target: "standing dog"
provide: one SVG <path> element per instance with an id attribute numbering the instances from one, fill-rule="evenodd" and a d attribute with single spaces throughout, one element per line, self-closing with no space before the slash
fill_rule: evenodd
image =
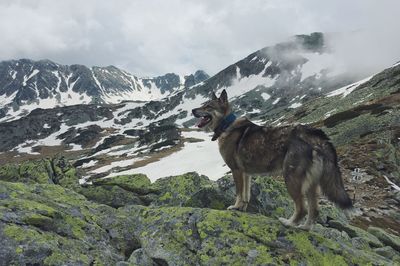
<path id="1" fill-rule="evenodd" d="M 205 103 L 200 107 L 192 110 L 193 115 L 200 119 L 196 126 L 214 132 L 212 140 L 218 140 L 219 150 L 225 162 L 231 170 L 236 188 L 236 203 L 227 209 L 245 211 L 250 201 L 251 179 L 250 174 L 272 173 L 280 170 L 283 174 L 288 191 L 295 204 L 295 210 L 290 219 L 278 218 L 285 226 L 297 226 L 306 213 L 305 199 L 308 203 L 307 210 L 308 215 L 305 224 L 298 227 L 306 230 L 310 230 L 318 215 L 317 190 L 320 186 L 323 193 L 333 202 L 343 209 L 352 207 L 352 203 L 344 188 L 343 183 L 337 161 L 336 151 L 329 139 L 322 130 L 303 125 L 295 125 L 277 127 L 259 126 L 244 118 L 236 119 L 228 102 L 227 92 L 223 90 L 219 98 L 213 92 L 211 100 Z"/>

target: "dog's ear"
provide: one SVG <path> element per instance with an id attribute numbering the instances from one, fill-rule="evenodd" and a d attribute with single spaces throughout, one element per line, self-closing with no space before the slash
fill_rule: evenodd
<path id="1" fill-rule="evenodd" d="M 221 103 L 226 103 L 228 102 L 228 98 L 226 90 L 224 89 L 221 94 L 219 100 Z"/>
<path id="2" fill-rule="evenodd" d="M 212 91 L 211 96 L 212 101 L 213 100 L 217 100 L 218 99 L 214 91 Z"/>

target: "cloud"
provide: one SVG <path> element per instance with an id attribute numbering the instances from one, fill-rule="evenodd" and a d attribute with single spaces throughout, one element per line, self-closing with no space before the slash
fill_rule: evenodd
<path id="1" fill-rule="evenodd" d="M 400 2 L 395 0 L 356 0 L 352 1 L 284 0 L 269 1 L 211 0 L 200 1 L 190 0 L 154 0 L 150 1 L 138 0 L 125 0 L 111 1 L 87 0 L 83 1 L 73 0 L 1 0 L 0 5 L 0 60 L 23 58 L 41 59 L 46 58 L 63 64 L 108 65 L 116 65 L 140 76 L 149 75 L 159 75 L 169 72 L 188 74 L 198 69 L 214 74 L 234 62 L 263 47 L 283 40 L 295 34 L 309 33 L 315 31 L 344 33 L 340 39 L 331 40 L 330 44 L 346 66 L 361 64 L 372 71 L 400 60 L 400 37 L 396 33 L 399 22 L 396 11 L 400 9 Z"/>

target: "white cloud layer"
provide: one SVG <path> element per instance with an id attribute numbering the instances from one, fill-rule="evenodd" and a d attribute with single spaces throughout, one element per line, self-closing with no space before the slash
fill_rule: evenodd
<path id="1" fill-rule="evenodd" d="M 187 74 L 202 68 L 212 75 L 232 63 L 263 47 L 283 40 L 295 34 L 309 33 L 315 31 L 345 33 L 331 42 L 339 60 L 350 69 L 359 68 L 376 71 L 400 60 L 400 33 L 398 35 L 400 0 L 355 0 L 351 1 L 287 0 L 277 0 L 273 1 L 259 0 L 244 1 L 240 0 L 147 0 L 118 0 L 112 1 L 98 0 L 0 0 L 0 60 L 24 58 L 39 59 L 46 58 L 63 64 L 108 65 L 115 65 L 140 76 L 147 75 L 158 75 L 170 72 Z"/>

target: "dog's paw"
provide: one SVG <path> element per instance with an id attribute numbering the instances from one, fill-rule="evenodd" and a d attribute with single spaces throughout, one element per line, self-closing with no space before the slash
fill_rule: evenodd
<path id="1" fill-rule="evenodd" d="M 293 227 L 296 225 L 294 224 L 288 219 L 281 217 L 277 219 L 285 226 L 292 227 Z"/>
<path id="2" fill-rule="evenodd" d="M 292 223 L 294 222 L 290 219 L 288 219 L 281 217 L 277 219 L 285 226 L 288 227 L 296 227 L 297 225 L 296 223 Z"/>
<path id="3" fill-rule="evenodd" d="M 227 208 L 227 210 L 234 210 L 239 211 L 246 212 L 248 204 L 246 203 L 242 203 L 240 204 L 232 205 Z"/>
<path id="4" fill-rule="evenodd" d="M 312 224 L 308 224 L 307 223 L 297 226 L 297 228 L 305 231 L 310 231 L 312 229 L 313 225 Z"/>
<path id="5" fill-rule="evenodd" d="M 228 207 L 227 210 L 236 211 L 240 210 L 240 207 L 235 205 L 232 205 Z"/>

